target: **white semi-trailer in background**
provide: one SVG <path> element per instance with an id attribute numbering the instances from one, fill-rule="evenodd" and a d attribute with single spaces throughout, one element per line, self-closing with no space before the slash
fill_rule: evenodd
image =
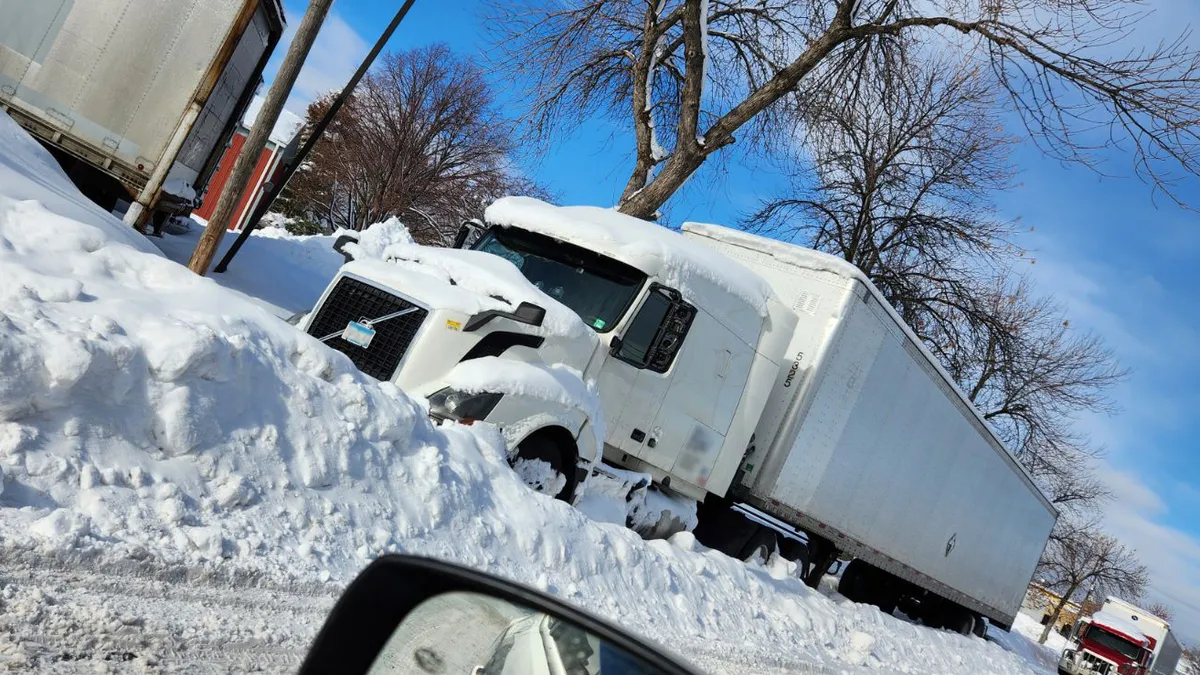
<path id="1" fill-rule="evenodd" d="M 1172 631 L 1169 622 L 1128 602 L 1109 596 L 1099 610 L 1090 616 L 1080 618 L 1073 628 L 1068 644 L 1061 655 L 1058 667 L 1059 675 L 1174 675 L 1182 658 L 1182 647 Z"/>
<path id="2" fill-rule="evenodd" d="M 503 198 L 488 208 L 482 225 L 464 225 L 459 244 L 477 234 L 471 250 L 435 249 L 398 241 L 388 246 L 347 235 L 335 245 L 348 260 L 300 326 L 347 356 L 364 372 L 428 399 L 431 416 L 440 421 L 492 422 L 503 431 L 514 467 L 531 486 L 570 501 L 614 478 L 646 477 L 628 496 L 644 510 L 650 502 L 657 519 L 630 518 L 641 532 L 660 536 L 691 526 L 702 543 L 740 558 L 771 551 L 802 564 L 807 582 L 816 585 L 839 554 L 854 558 L 842 573 L 839 590 L 852 599 L 906 612 L 929 624 L 982 635 L 985 618 L 1006 627 L 1014 618 L 1058 514 L 954 384 L 861 271 L 822 253 L 715 226 L 688 224 L 679 233 L 598 207 L 557 207 L 527 198 Z"/>
<path id="3" fill-rule="evenodd" d="M 125 222 L 141 225 L 151 215 L 160 221 L 168 215 L 189 211 L 197 202 L 261 80 L 261 73 L 285 28 L 280 0 L 6 0 L 0 4 L 0 107 L 50 149 L 83 193 L 110 211 L 122 200 L 130 203 Z"/>

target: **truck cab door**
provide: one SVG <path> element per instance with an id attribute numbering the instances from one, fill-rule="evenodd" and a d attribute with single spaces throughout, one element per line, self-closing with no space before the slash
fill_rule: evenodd
<path id="1" fill-rule="evenodd" d="M 671 381 L 670 366 L 683 341 L 695 312 L 694 308 L 681 300 L 678 292 L 659 284 L 652 284 L 621 334 L 613 338 L 607 358 L 601 370 L 602 404 L 611 412 L 606 415 L 608 423 L 607 445 L 640 458 L 647 445 L 652 448 L 659 443 L 653 432 L 652 425 Z"/>

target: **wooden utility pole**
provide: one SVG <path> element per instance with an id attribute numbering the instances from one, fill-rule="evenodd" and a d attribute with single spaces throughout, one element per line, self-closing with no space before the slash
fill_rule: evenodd
<path id="1" fill-rule="evenodd" d="M 206 273 L 226 231 L 236 206 L 240 203 L 252 173 L 275 125 L 286 100 L 334 0 L 310 0 L 309 5 L 268 92 L 259 113 L 224 185 L 214 212 L 191 257 L 188 266 L 194 272 L 201 275 Z"/>

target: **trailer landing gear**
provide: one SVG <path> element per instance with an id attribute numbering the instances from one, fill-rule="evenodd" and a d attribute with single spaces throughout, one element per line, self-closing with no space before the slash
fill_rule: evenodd
<path id="1" fill-rule="evenodd" d="M 839 557 L 840 552 L 834 544 L 828 540 L 810 534 L 808 546 L 810 565 L 804 579 L 805 584 L 814 589 L 818 587 L 825 574 Z"/>

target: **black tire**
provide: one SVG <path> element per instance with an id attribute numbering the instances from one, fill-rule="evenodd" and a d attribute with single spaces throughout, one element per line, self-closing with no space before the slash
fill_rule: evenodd
<path id="1" fill-rule="evenodd" d="M 975 617 L 973 613 L 959 606 L 947 603 L 942 613 L 942 627 L 953 632 L 966 636 L 970 636 L 974 633 Z"/>
<path id="2" fill-rule="evenodd" d="M 692 532 L 699 543 L 711 549 L 719 551 L 733 558 L 741 559 L 739 555 L 759 527 L 731 508 L 728 500 L 709 495 L 697 508 L 697 525 Z"/>
<path id="3" fill-rule="evenodd" d="M 978 638 L 986 640 L 987 638 L 987 633 L 988 623 L 981 615 L 975 615 L 975 621 L 973 634 Z"/>
<path id="4" fill-rule="evenodd" d="M 848 563 L 838 583 L 838 592 L 845 597 L 853 602 L 864 603 L 868 601 L 868 573 L 867 564 L 861 560 L 855 559 Z"/>
<path id="5" fill-rule="evenodd" d="M 570 502 L 573 498 L 576 486 L 574 467 L 569 465 L 567 457 L 570 453 L 562 448 L 547 435 L 536 434 L 521 442 L 518 446 L 517 453 L 510 461 L 510 465 L 514 466 L 521 460 L 539 460 L 547 462 L 556 473 L 566 478 L 564 485 L 553 498 Z M 540 484 L 526 484 L 529 488 L 537 492 L 546 493 L 547 486 Z"/>
<path id="6" fill-rule="evenodd" d="M 764 562 L 768 561 L 771 554 L 777 550 L 776 533 L 768 528 L 759 526 L 758 531 L 753 534 L 743 547 L 738 556 L 741 560 L 748 562 L 757 556 L 762 558 Z"/>
<path id="7" fill-rule="evenodd" d="M 803 579 L 807 575 L 807 571 L 810 563 L 810 555 L 808 547 L 804 544 L 798 541 L 779 535 L 777 539 L 780 555 L 786 559 L 797 564 L 799 577 Z"/>

